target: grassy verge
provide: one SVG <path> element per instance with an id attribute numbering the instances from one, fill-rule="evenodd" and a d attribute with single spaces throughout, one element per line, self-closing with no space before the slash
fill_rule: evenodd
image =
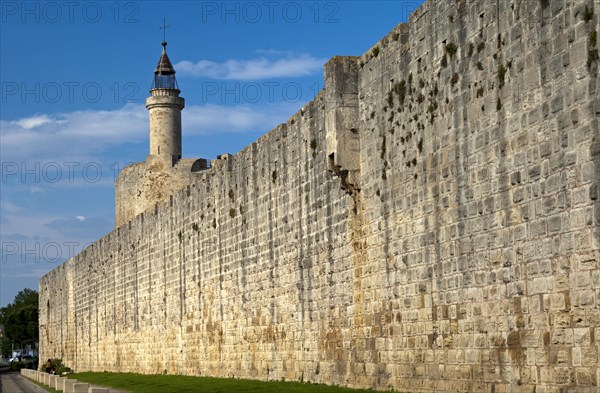
<path id="1" fill-rule="evenodd" d="M 182 392 L 191 393 L 239 393 L 243 392 L 272 393 L 358 393 L 373 392 L 370 390 L 360 390 L 317 384 L 294 382 L 280 382 L 274 381 L 268 382 L 238 379 L 225 379 L 205 377 L 180 376 L 168 375 L 147 375 L 128 373 L 111 373 L 107 372 L 99 373 L 86 372 L 82 373 L 70 374 L 68 377 L 92 384 L 105 386 L 128 391 L 134 393 L 178 393 Z"/>

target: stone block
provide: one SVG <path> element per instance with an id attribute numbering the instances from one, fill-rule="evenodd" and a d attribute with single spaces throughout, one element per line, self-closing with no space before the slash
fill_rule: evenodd
<path id="1" fill-rule="evenodd" d="M 62 390 L 64 385 L 64 380 L 68 378 L 58 376 L 60 377 L 55 378 L 54 383 L 55 381 L 55 385 L 54 386 L 50 386 L 57 390 Z"/>
<path id="2" fill-rule="evenodd" d="M 46 385 L 52 388 L 54 388 L 56 385 L 56 379 L 57 381 L 60 377 L 55 375 L 51 375 L 49 374 L 48 376 Z"/>
<path id="3" fill-rule="evenodd" d="M 67 393 L 89 393 L 89 389 L 90 387 L 88 383 L 78 383 L 73 383 L 71 392 L 64 392 Z"/>
<path id="4" fill-rule="evenodd" d="M 80 383 L 75 379 L 68 379 L 68 378 L 63 380 L 63 385 L 61 390 L 65 393 L 73 393 L 74 388 L 73 385 L 77 383 Z"/>
<path id="5" fill-rule="evenodd" d="M 109 393 L 109 389 L 107 388 L 93 387 L 89 387 L 88 392 L 89 393 Z"/>

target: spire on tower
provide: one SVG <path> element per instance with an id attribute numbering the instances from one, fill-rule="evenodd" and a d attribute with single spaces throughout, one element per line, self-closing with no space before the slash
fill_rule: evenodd
<path id="1" fill-rule="evenodd" d="M 167 25 L 165 20 L 161 29 L 163 29 L 163 41 L 161 44 L 163 49 L 156 68 L 154 72 L 154 78 L 151 90 L 158 89 L 170 89 L 179 91 L 179 90 L 175 76 L 175 71 L 166 52 L 167 41 L 166 43 L 164 32 L 169 25 Z"/>

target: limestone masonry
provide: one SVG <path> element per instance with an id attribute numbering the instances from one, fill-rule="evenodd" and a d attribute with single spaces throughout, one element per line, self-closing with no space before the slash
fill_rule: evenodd
<path id="1" fill-rule="evenodd" d="M 508 1 L 429 0 L 361 57 L 334 57 L 325 66 L 325 90 L 288 120 L 233 156 L 224 155 L 211 162 L 181 158 L 181 111 L 184 105 L 170 67 L 161 59 L 147 106 L 150 113 L 151 150 L 147 160 L 124 169 L 117 183 L 116 229 L 40 280 L 40 358 L 58 357 L 75 370 L 184 374 L 313 382 L 414 392 L 599 392 L 600 379 L 600 161 L 598 47 L 600 3 L 596 0 L 546 0 Z"/>

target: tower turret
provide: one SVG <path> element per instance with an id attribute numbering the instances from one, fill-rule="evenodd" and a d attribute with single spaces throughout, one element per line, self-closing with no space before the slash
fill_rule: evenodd
<path id="1" fill-rule="evenodd" d="M 154 72 L 154 79 L 150 92 L 151 96 L 146 101 L 146 106 L 149 111 L 150 123 L 150 155 L 162 161 L 165 165 L 174 166 L 181 158 L 182 151 L 181 112 L 185 105 L 185 100 L 179 96 L 180 92 L 175 75 L 175 71 L 166 52 L 167 42 L 162 42 L 163 49 L 157 66 Z"/>

